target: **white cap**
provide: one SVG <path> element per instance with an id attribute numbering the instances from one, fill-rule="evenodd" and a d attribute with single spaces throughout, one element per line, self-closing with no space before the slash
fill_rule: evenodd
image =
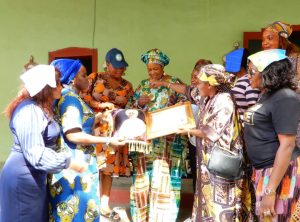
<path id="1" fill-rule="evenodd" d="M 31 97 L 36 95 L 37 94 L 47 85 L 48 85 L 53 88 L 57 87 L 56 86 L 55 70 L 54 66 L 48 65 L 37 65 L 30 69 L 20 76 L 20 78 L 23 82 L 25 87 L 29 93 Z"/>

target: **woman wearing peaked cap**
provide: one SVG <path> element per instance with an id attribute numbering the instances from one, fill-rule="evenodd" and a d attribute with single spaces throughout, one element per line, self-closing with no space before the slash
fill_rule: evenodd
<path id="1" fill-rule="evenodd" d="M 99 181 L 98 170 L 96 161 L 95 146 L 92 144 L 104 143 L 116 145 L 120 145 L 125 144 L 120 142 L 116 138 L 98 137 L 92 135 L 92 128 L 94 124 L 94 113 L 90 107 L 79 97 L 79 92 L 87 90 L 88 85 L 88 81 L 85 68 L 79 60 L 65 59 L 59 59 L 51 62 L 61 73 L 61 83 L 63 84 L 62 97 L 56 102 L 56 114 L 62 129 L 62 133 L 59 142 L 60 148 L 57 152 L 70 153 L 75 158 L 88 163 L 88 170 L 81 174 L 72 171 L 66 170 L 58 174 L 54 174 L 50 180 L 49 184 L 50 194 L 50 220 L 55 221 L 83 221 L 87 220 L 92 221 L 99 221 L 100 198 L 99 195 Z"/>
<path id="2" fill-rule="evenodd" d="M 175 134 L 158 138 L 152 140 L 152 151 L 148 155 L 138 152 L 132 153 L 134 169 L 133 170 L 133 184 L 131 188 L 131 210 L 133 221 L 165 221 L 163 220 L 175 221 L 177 217 L 180 201 L 182 152 L 187 145 L 187 138 Z M 169 62 L 169 57 L 157 49 L 152 49 L 141 56 L 141 60 L 146 64 L 149 77 L 141 82 L 135 91 L 133 96 L 128 102 L 127 107 L 139 108 L 148 111 L 152 111 L 167 107 L 187 99 L 184 95 L 176 92 L 168 87 L 160 86 L 156 88 L 151 88 L 151 81 L 165 81 L 169 84 L 176 83 L 182 83 L 179 79 L 166 74 L 163 69 Z"/>
<path id="3" fill-rule="evenodd" d="M 95 135 L 100 136 L 107 136 L 112 134 L 113 126 L 113 120 L 111 110 L 105 113 L 105 108 L 107 108 L 107 104 L 111 104 L 115 109 L 113 113 L 116 113 L 118 109 L 124 109 L 130 97 L 132 96 L 133 92 L 132 84 L 124 78 L 125 71 L 128 65 L 122 51 L 116 48 L 111 48 L 106 54 L 105 62 L 106 66 L 105 72 L 92 73 L 88 76 L 90 84 L 89 90 L 84 96 L 85 102 L 93 109 L 95 113 L 102 113 L 102 119 L 99 123 L 99 125 L 95 125 Z M 97 144 L 96 151 L 97 152 L 100 177 L 101 203 L 101 207 L 100 214 L 107 217 L 107 216 L 111 215 L 112 211 L 109 206 L 109 199 L 112 185 L 113 177 L 117 177 L 120 175 L 127 176 L 131 176 L 130 167 L 130 163 L 128 157 L 128 145 L 115 147 L 102 144 Z"/>
<path id="4" fill-rule="evenodd" d="M 300 152 L 298 148 L 295 148 L 295 137 L 300 116 L 300 102 L 295 92 L 294 73 L 292 65 L 285 53 L 285 50 L 279 49 L 272 49 L 262 51 L 248 57 L 249 61 L 249 78 L 252 87 L 262 90 L 262 95 L 256 104 L 248 109 L 244 115 L 245 130 L 244 137 L 248 155 L 253 167 L 252 181 L 254 185 L 256 194 L 256 212 L 260 217 L 260 221 L 276 221 L 280 222 L 291 221 L 291 216 L 295 211 L 296 202 L 299 197 L 300 183 Z"/>
<path id="5" fill-rule="evenodd" d="M 56 142 L 60 132 L 59 125 L 53 119 L 52 105 L 54 100 L 60 98 L 61 94 L 60 73 L 55 71 L 54 66 L 44 65 L 38 65 L 21 75 L 21 79 L 24 85 L 16 98 L 12 100 L 6 109 L 5 114 L 10 120 L 9 126 L 13 135 L 14 141 L 10 154 L 2 170 L 0 177 L 0 222 L 6 222 L 17 221 L 28 222 L 33 220 L 38 221 L 48 221 L 48 208 L 46 180 L 48 173 L 57 173 L 64 169 L 71 169 L 82 173 L 88 166 L 83 162 L 74 161 L 68 153 L 55 153 L 56 146 Z"/>

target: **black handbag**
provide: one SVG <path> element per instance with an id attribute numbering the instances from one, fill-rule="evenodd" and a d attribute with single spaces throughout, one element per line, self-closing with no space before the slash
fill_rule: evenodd
<path id="1" fill-rule="evenodd" d="M 207 166 L 208 171 L 212 174 L 230 180 L 238 180 L 242 178 L 245 167 L 243 153 L 243 146 L 242 149 L 236 154 L 229 150 L 220 147 L 215 143 L 212 149 L 212 151 Z M 241 127 L 241 122 L 238 115 L 236 108 L 234 113 L 236 118 L 234 121 L 237 125 L 238 130 L 240 130 L 241 134 L 240 140 L 241 139 L 243 139 L 243 131 Z M 235 140 L 231 142 L 231 148 L 236 143 L 239 138 L 239 135 Z M 228 125 L 230 121 L 228 121 L 226 125 Z M 224 127 L 224 131 L 225 129 L 227 127 Z"/>
<path id="2" fill-rule="evenodd" d="M 242 151 L 237 154 L 236 154 L 228 150 L 218 147 L 218 145 L 215 145 L 212 150 L 209 161 L 207 165 L 207 168 L 210 173 L 214 175 L 222 177 L 229 180 L 236 180 L 241 179 L 241 178 L 243 174 L 243 166 L 244 164 Z"/>

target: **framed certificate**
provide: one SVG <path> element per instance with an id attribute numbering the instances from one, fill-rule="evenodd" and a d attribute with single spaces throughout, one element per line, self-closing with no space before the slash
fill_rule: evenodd
<path id="1" fill-rule="evenodd" d="M 146 128 L 147 139 L 151 139 L 171 134 L 177 132 L 178 128 L 195 128 L 195 122 L 192 109 L 190 102 L 186 102 L 182 104 L 178 104 L 152 112 L 148 112 L 146 116 L 147 130 Z"/>

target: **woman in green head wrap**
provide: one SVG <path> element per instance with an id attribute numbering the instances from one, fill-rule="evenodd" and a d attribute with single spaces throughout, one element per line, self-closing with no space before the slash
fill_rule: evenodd
<path id="1" fill-rule="evenodd" d="M 182 153 L 187 144 L 187 138 L 175 134 L 151 140 L 152 150 L 150 154 L 138 153 L 132 153 L 134 169 L 133 172 L 133 184 L 131 188 L 131 207 L 132 219 L 139 222 L 150 221 L 176 221 L 179 208 L 180 201 Z M 177 78 L 164 73 L 164 67 L 169 64 L 169 57 L 157 49 L 152 49 L 141 56 L 141 60 L 146 64 L 148 73 L 148 78 L 142 81 L 135 91 L 133 96 L 129 101 L 127 107 L 143 109 L 145 111 L 153 111 L 167 107 L 186 100 L 184 95 L 176 92 L 168 87 L 162 86 L 155 88 L 151 88 L 151 82 L 160 80 L 168 82 L 169 84 L 182 82 Z"/>

